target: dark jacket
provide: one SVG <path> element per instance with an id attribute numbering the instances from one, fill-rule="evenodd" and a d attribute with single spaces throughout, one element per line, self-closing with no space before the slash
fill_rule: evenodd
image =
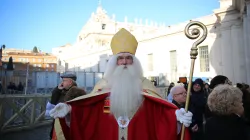
<path id="1" fill-rule="evenodd" d="M 56 86 L 52 92 L 51 100 L 50 103 L 56 105 L 61 102 L 65 102 L 73 99 L 80 96 L 85 95 L 86 95 L 86 92 L 82 89 L 81 89 L 74 85 L 75 86 L 71 86 L 68 90 L 63 89 L 63 90 L 58 89 L 58 86 L 57 88 Z M 52 138 L 54 125 L 54 121 L 53 120 L 52 127 L 50 134 L 50 138 Z"/>
<path id="2" fill-rule="evenodd" d="M 242 118 L 234 114 L 226 116 L 219 116 L 215 115 L 207 120 L 206 124 L 205 125 L 205 140 L 250 140 L 250 128 Z"/>
<path id="3" fill-rule="evenodd" d="M 172 103 L 178 107 L 180 109 L 181 108 L 185 108 L 185 104 L 183 104 L 181 105 L 174 100 L 172 100 Z"/>
<path id="4" fill-rule="evenodd" d="M 50 103 L 55 105 L 61 102 L 65 102 L 73 99 L 80 96 L 85 95 L 86 95 L 86 92 L 82 89 L 79 88 L 75 86 L 70 87 L 68 90 L 63 89 L 63 90 L 58 89 L 58 87 L 54 88 L 54 90 L 52 92 L 51 101 Z"/>
<path id="5" fill-rule="evenodd" d="M 190 100 L 191 103 L 190 110 L 193 114 L 192 122 L 191 126 L 194 126 L 196 124 L 200 127 L 202 126 L 203 122 L 203 116 L 205 112 L 206 103 L 206 99 L 203 91 L 199 91 L 201 92 L 192 92 L 192 94 Z"/>

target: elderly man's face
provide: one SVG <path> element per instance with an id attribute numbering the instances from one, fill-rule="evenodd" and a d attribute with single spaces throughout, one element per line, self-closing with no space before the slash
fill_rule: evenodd
<path id="1" fill-rule="evenodd" d="M 186 99 L 186 95 L 187 93 L 184 87 L 178 87 L 173 94 L 173 99 L 180 104 L 183 103 L 185 103 Z"/>
<path id="2" fill-rule="evenodd" d="M 63 78 L 62 81 L 63 88 L 67 89 L 71 86 L 73 82 L 72 83 L 72 79 L 68 78 Z"/>
<path id="3" fill-rule="evenodd" d="M 130 54 L 124 53 L 122 54 L 119 56 L 118 55 L 117 61 L 117 65 L 131 65 L 133 62 L 133 58 Z"/>

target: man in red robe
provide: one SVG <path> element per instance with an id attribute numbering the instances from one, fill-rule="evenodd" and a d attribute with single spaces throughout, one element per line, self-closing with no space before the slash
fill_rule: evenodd
<path id="1" fill-rule="evenodd" d="M 60 103 L 52 110 L 50 112 L 51 117 L 57 118 L 55 122 L 55 127 L 53 140 L 175 140 L 179 140 L 180 131 L 182 122 L 187 127 L 191 124 L 192 116 L 192 112 L 186 112 L 183 108 L 179 109 L 174 105 L 166 101 L 158 94 L 156 89 L 151 82 L 143 77 L 143 73 L 141 65 L 139 61 L 135 56 L 138 43 L 134 36 L 125 29 L 122 29 L 116 33 L 112 39 L 111 44 L 113 55 L 109 60 L 105 74 L 103 79 L 99 81 L 91 93 L 87 95 L 79 97 L 65 103 Z M 189 134 L 186 130 L 185 136 L 185 140 L 190 140 Z"/>

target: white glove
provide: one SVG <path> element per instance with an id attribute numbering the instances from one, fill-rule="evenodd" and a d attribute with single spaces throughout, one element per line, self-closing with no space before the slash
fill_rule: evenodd
<path id="1" fill-rule="evenodd" d="M 176 113 L 177 121 L 180 121 L 178 122 L 183 123 L 185 127 L 189 127 L 192 122 L 192 117 L 193 115 L 190 111 L 186 112 L 184 108 L 183 108 L 176 110 L 175 115 Z"/>
<path id="2" fill-rule="evenodd" d="M 50 116 L 49 113 L 55 106 L 56 105 L 49 103 L 51 102 L 47 102 L 46 107 L 45 117 L 46 116 Z"/>
<path id="3" fill-rule="evenodd" d="M 62 118 L 66 116 L 71 110 L 71 106 L 67 104 L 63 103 L 60 103 L 56 105 L 49 113 L 51 117 L 56 118 Z"/>

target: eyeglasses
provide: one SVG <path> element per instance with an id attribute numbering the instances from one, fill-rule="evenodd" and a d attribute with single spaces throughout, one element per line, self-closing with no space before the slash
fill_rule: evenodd
<path id="1" fill-rule="evenodd" d="M 188 93 L 186 92 L 180 92 L 182 93 L 173 94 L 176 95 L 186 95 Z"/>

